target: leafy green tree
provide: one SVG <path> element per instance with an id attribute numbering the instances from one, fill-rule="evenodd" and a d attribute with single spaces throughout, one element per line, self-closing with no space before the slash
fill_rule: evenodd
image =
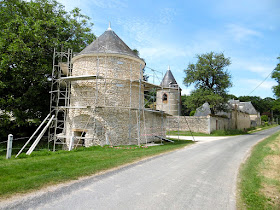
<path id="1" fill-rule="evenodd" d="M 263 115 L 262 114 L 261 119 L 263 122 L 267 122 L 268 120 L 268 116 L 267 115 Z"/>
<path id="2" fill-rule="evenodd" d="M 80 51 L 87 45 L 93 41 L 95 37 L 90 28 L 93 25 L 88 17 L 80 13 L 80 9 L 76 8 L 70 12 L 66 12 L 63 6 L 54 0 L 35 0 L 28 2 L 20 0 L 4 0 L 0 2 L 0 12 L 1 16 L 0 21 L 0 111 L 0 119 L 6 119 L 0 122 L 0 127 L 8 132 L 19 126 L 22 128 L 29 126 L 45 117 L 49 111 L 49 94 L 51 77 L 53 53 L 54 48 L 63 49 L 71 48 L 75 51 Z"/>
<path id="3" fill-rule="evenodd" d="M 275 103 L 275 99 L 268 97 L 267 97 L 263 99 L 257 96 L 242 96 L 238 97 L 238 99 L 243 102 L 246 102 L 251 101 L 252 104 L 258 112 L 262 113 L 261 114 L 265 112 L 271 112 L 272 108 L 273 108 Z"/>
<path id="4" fill-rule="evenodd" d="M 273 87 L 273 91 L 276 97 L 279 98 L 280 98 L 280 61 L 280 57 L 276 58 L 279 60 L 279 62 L 273 72 L 271 77 L 277 81 L 278 85 L 277 85 Z"/>
<path id="5" fill-rule="evenodd" d="M 201 106 L 203 103 L 208 102 L 210 106 L 211 113 L 214 114 L 221 110 L 225 111 L 228 109 L 225 105 L 229 98 L 227 94 L 227 89 L 232 86 L 230 73 L 225 68 L 231 64 L 230 58 L 226 58 L 223 53 L 217 53 L 212 52 L 200 55 L 197 55 L 198 62 L 194 64 L 189 64 L 187 69 L 185 70 L 186 76 L 184 79 L 184 83 L 187 87 L 194 83 L 196 90 L 192 91 L 188 103 L 191 109 L 195 109 Z"/>
<path id="6" fill-rule="evenodd" d="M 188 106 L 188 102 L 190 97 L 191 96 L 183 95 L 181 97 L 182 106 L 181 107 L 181 112 L 182 116 L 190 116 L 190 113 L 195 110 L 193 110 Z"/>
<path id="7" fill-rule="evenodd" d="M 238 97 L 232 94 L 228 94 L 228 98 L 231 99 L 237 100 L 238 98 Z"/>
<path id="8" fill-rule="evenodd" d="M 157 90 L 154 88 L 152 89 L 144 92 L 144 96 L 145 108 L 157 109 L 156 108 L 156 94 Z"/>

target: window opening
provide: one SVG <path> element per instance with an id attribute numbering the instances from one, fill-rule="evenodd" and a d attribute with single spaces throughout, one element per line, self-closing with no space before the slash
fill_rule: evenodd
<path id="1" fill-rule="evenodd" d="M 168 99 L 168 97 L 166 93 L 164 93 L 162 97 L 162 99 L 163 103 L 167 103 Z"/>

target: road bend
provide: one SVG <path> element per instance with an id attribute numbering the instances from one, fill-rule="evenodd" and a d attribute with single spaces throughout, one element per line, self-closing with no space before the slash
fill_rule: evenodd
<path id="1" fill-rule="evenodd" d="M 241 164 L 249 153 L 252 147 L 259 141 L 280 130 L 279 126 L 274 128 L 248 135 L 236 136 L 218 140 L 201 141 L 195 144 L 173 152 L 152 158 L 100 175 L 90 177 L 81 181 L 57 188 L 49 192 L 41 192 L 31 196 L 27 196 L 4 203 L 0 204 L 0 208 L 11 209 L 110 209 L 208 209 L 236 209 L 236 186 L 238 170 Z"/>

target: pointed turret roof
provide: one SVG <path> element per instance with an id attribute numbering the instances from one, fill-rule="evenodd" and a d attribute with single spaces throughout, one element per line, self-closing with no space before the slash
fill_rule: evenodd
<path id="1" fill-rule="evenodd" d="M 79 55 L 101 53 L 121 54 L 139 58 L 120 38 L 118 36 L 111 28 L 111 24 L 109 24 L 109 28 L 100 36 L 94 41 L 79 53 Z"/>
<path id="2" fill-rule="evenodd" d="M 177 87 L 177 83 L 170 69 L 170 66 L 168 66 L 168 69 L 160 85 L 164 87 Z"/>

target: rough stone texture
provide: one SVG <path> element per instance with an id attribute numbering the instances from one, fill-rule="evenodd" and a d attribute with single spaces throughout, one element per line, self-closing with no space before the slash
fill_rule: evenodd
<path id="1" fill-rule="evenodd" d="M 209 122 L 210 116 L 194 117 L 196 116 L 168 116 L 167 119 L 167 130 L 178 130 L 178 126 L 180 131 L 188 131 L 205 133 L 209 133 Z M 179 121 L 179 126 L 178 124 Z"/>
<path id="2" fill-rule="evenodd" d="M 167 130 L 178 130 L 179 126 L 179 130 L 197 132 L 210 134 L 212 131 L 216 130 L 220 130 L 235 129 L 244 130 L 251 127 L 250 115 L 246 113 L 238 111 L 232 111 L 234 112 L 230 113 L 230 118 L 221 117 L 217 116 L 214 117 L 209 115 L 207 116 L 171 116 L 167 117 Z"/>
<path id="3" fill-rule="evenodd" d="M 96 75 L 102 77 L 103 79 L 75 81 L 71 82 L 71 88 L 70 107 L 66 123 L 66 142 L 69 146 L 70 137 L 75 136 L 78 142 L 86 146 L 111 144 L 109 145 L 121 145 L 141 143 L 156 140 L 155 135 L 165 136 L 165 129 L 161 127 L 163 119 L 165 115 L 139 110 L 144 104 L 144 87 L 139 85 L 139 79 L 143 77 L 142 70 L 144 66 L 142 60 L 133 58 L 128 56 L 118 56 L 109 54 L 104 56 L 96 55 L 84 55 L 74 59 L 72 76 L 91 75 Z"/>
<path id="4" fill-rule="evenodd" d="M 260 113 L 256 114 L 258 115 L 250 115 L 251 125 L 251 127 L 255 127 L 261 125 L 261 120 Z"/>
<path id="5" fill-rule="evenodd" d="M 230 124 L 230 119 L 228 118 L 219 117 L 215 117 L 209 116 L 209 121 L 210 121 L 209 123 L 210 127 L 208 128 L 208 132 L 209 134 L 214 131 L 217 130 L 226 130 L 231 129 Z"/>
<path id="6" fill-rule="evenodd" d="M 157 92 L 156 101 L 156 109 L 161 110 L 171 115 L 177 116 L 175 115 L 181 115 L 181 91 L 176 88 L 163 88 L 162 90 L 158 90 Z M 163 100 L 163 97 L 165 93 L 167 97 L 167 100 Z"/>
<path id="7" fill-rule="evenodd" d="M 244 130 L 248 128 L 250 128 L 251 124 L 250 115 L 247 113 L 242 112 L 237 110 L 233 110 L 231 113 L 230 128 L 233 129 Z"/>

